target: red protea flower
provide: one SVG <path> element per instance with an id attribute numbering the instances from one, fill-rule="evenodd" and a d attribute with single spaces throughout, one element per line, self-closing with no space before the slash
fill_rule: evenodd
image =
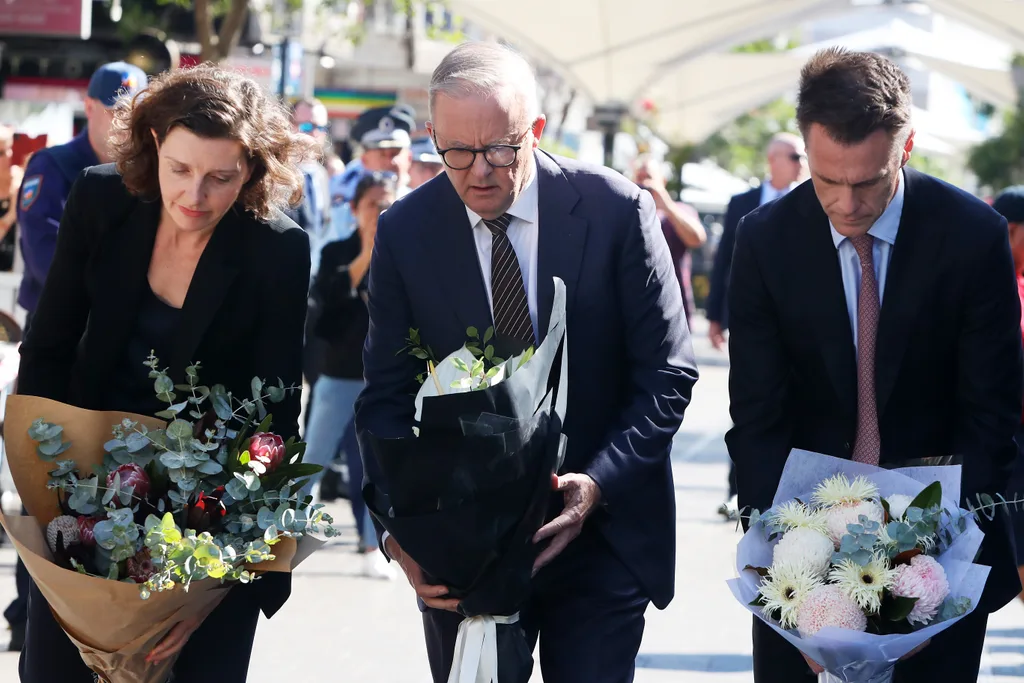
<path id="1" fill-rule="evenodd" d="M 77 519 L 80 541 L 84 546 L 89 547 L 95 546 L 94 527 L 98 520 L 92 517 L 80 516 Z"/>
<path id="2" fill-rule="evenodd" d="M 188 506 L 186 517 L 186 527 L 200 533 L 207 531 L 223 518 L 227 511 L 222 499 L 225 493 L 225 487 L 221 486 L 209 494 L 199 492 L 195 501 Z"/>
<path id="3" fill-rule="evenodd" d="M 265 466 L 268 473 L 272 472 L 284 461 L 286 450 L 283 439 L 274 433 L 255 433 L 251 438 L 248 449 L 251 459 L 259 462 Z"/>
<path id="4" fill-rule="evenodd" d="M 141 499 L 146 497 L 150 489 L 150 480 L 144 469 L 140 466 L 134 463 L 129 463 L 120 466 L 108 474 L 107 481 L 107 487 L 113 487 L 115 476 L 119 475 L 120 479 L 121 487 L 134 486 L 134 496 Z"/>
<path id="5" fill-rule="evenodd" d="M 145 583 L 152 575 L 156 573 L 156 569 L 152 561 L 149 549 L 144 547 L 133 556 L 126 561 L 126 570 L 127 576 L 138 584 Z"/>

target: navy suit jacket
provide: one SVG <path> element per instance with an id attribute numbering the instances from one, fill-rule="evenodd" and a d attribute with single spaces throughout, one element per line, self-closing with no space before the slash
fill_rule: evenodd
<path id="1" fill-rule="evenodd" d="M 601 487 L 604 505 L 586 523 L 596 524 L 657 605 L 664 609 L 674 591 L 675 525 L 674 489 L 669 454 L 697 376 L 677 280 L 651 195 L 612 171 L 536 152 L 539 187 L 538 300 L 540 329 L 547 331 L 556 275 L 566 283 L 569 375 L 565 431 L 569 443 L 562 472 L 588 473 Z M 369 331 L 364 350 L 366 386 L 356 404 L 356 431 L 394 437 L 411 434 L 421 362 L 402 352 L 410 328 L 418 328 L 422 341 L 441 359 L 464 345 L 468 326 L 486 330 L 493 322 L 466 208 L 444 173 L 396 203 L 380 217 L 369 275 Z M 375 462 L 364 462 L 367 477 L 381 485 Z"/>
<path id="2" fill-rule="evenodd" d="M 736 234 L 740 222 L 745 216 L 759 207 L 762 194 L 761 186 L 732 197 L 725 212 L 723 233 L 717 248 L 712 269 L 709 293 L 707 303 L 707 316 L 709 320 L 720 323 L 724 329 L 728 327 L 728 292 Z"/>
<path id="3" fill-rule="evenodd" d="M 983 202 L 950 185 L 908 168 L 903 211 L 890 262 L 877 331 L 875 377 L 882 466 L 897 466 L 911 459 L 962 456 L 962 493 L 977 506 L 976 493 L 1003 493 L 1017 450 L 1013 436 L 1021 420 L 1022 380 L 1021 313 L 1005 220 Z M 737 236 L 730 294 L 730 400 L 734 426 L 725 438 L 737 472 L 739 505 L 764 510 L 771 505 L 789 451 L 798 448 L 842 458 L 851 458 L 857 423 L 857 361 L 836 246 L 811 181 L 807 181 L 785 196 L 744 217 Z M 1012 599 L 1020 589 L 1005 514 L 981 525 L 986 534 L 980 562 L 992 567 L 981 608 L 993 611 Z"/>

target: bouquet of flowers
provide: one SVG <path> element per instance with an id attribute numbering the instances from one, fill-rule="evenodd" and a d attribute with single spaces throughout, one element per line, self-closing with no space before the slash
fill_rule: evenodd
<path id="1" fill-rule="evenodd" d="M 566 440 L 562 434 L 567 366 L 564 284 L 557 277 L 549 328 L 539 348 L 518 354 L 502 354 L 489 331 L 468 330 L 469 342 L 445 359 L 435 363 L 430 350 L 411 332 L 409 352 L 428 363 L 417 403 L 417 429 L 413 437 L 389 439 L 363 435 L 384 479 L 370 483 L 362 492 L 372 514 L 433 582 L 449 587 L 450 597 L 460 599 L 458 610 L 465 618 L 459 627 L 450 682 L 471 683 L 484 680 L 505 683 L 526 683 L 533 669 L 533 659 L 517 614 L 526 599 L 537 549 L 530 540 L 547 516 L 552 477 L 561 464 Z"/>
<path id="2" fill-rule="evenodd" d="M 150 665 L 144 657 L 173 625 L 187 617 L 209 615 L 235 583 L 251 583 L 267 571 L 288 572 L 323 543 L 311 534 L 335 535 L 331 518 L 318 506 L 297 498 L 303 480 L 321 468 L 301 463 L 305 445 L 269 432 L 272 419 L 265 404 L 279 402 L 293 389 L 252 379 L 252 398 L 237 399 L 220 386 L 200 386 L 197 364 L 186 369 L 187 384 L 176 385 L 152 356 L 147 363 L 157 397 L 170 406 L 157 417 L 90 411 L 31 396 L 10 396 L 6 410 L 7 453 L 13 477 L 29 517 L 0 517 L 27 568 L 63 629 L 77 646 L 87 666 L 108 683 L 160 683 L 167 678 L 173 659 Z"/>
<path id="3" fill-rule="evenodd" d="M 960 471 L 959 466 L 923 467 L 889 470 L 802 451 L 793 451 L 788 458 L 772 509 L 762 514 L 752 511 L 748 530 L 738 546 L 737 566 L 741 576 L 729 582 L 734 595 L 753 612 L 798 649 L 825 669 L 819 680 L 882 683 L 891 680 L 896 662 L 975 609 L 990 568 L 972 563 L 984 538 L 971 512 L 959 509 Z"/>

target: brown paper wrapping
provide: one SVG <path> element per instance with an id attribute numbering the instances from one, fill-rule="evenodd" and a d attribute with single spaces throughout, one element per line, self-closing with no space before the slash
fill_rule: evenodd
<path id="1" fill-rule="evenodd" d="M 56 619 L 79 650 L 86 665 L 109 683 L 165 683 L 175 662 L 172 658 L 153 665 L 144 661 L 147 654 L 176 623 L 191 617 L 208 615 L 226 595 L 231 585 L 210 579 L 192 584 L 187 592 L 180 586 L 165 592 L 153 592 L 150 598 L 142 601 L 137 585 L 84 575 L 55 565 L 45 539 L 44 528 L 60 511 L 57 492 L 46 489 L 54 463 L 41 460 L 36 453 L 36 444 L 27 434 L 32 423 L 39 418 L 64 428 L 63 438 L 73 445 L 57 458 L 74 460 L 83 476 L 89 476 L 104 457 L 103 445 L 112 438 L 112 427 L 126 417 L 157 430 L 166 424 L 156 418 L 122 413 L 85 410 L 43 398 L 15 395 L 7 398 L 5 421 L 6 454 L 10 470 L 28 516 L 5 516 L 0 513 L 0 522 L 8 533 L 28 571 L 49 604 Z M 298 540 L 284 539 L 274 545 L 275 560 L 250 567 L 259 571 L 290 571 L 323 542 L 310 536 Z"/>

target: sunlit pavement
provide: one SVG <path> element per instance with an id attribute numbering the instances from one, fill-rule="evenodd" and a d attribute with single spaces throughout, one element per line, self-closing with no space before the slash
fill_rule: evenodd
<path id="1" fill-rule="evenodd" d="M 637 683 L 680 681 L 699 683 L 737 683 L 751 680 L 750 617 L 735 601 L 724 582 L 734 574 L 734 548 L 739 537 L 734 524 L 724 521 L 716 512 L 726 493 L 727 457 L 723 436 L 730 425 L 727 412 L 727 355 L 713 351 L 705 340 L 705 323 L 695 322 L 695 347 L 702 375 L 673 453 L 677 495 L 678 547 L 676 598 L 666 611 L 648 610 L 644 642 L 637 660 Z M 402 579 L 391 582 L 361 577 L 362 558 L 355 554 L 356 537 L 347 501 L 338 501 L 331 509 L 346 532 L 306 562 L 295 575 L 292 598 L 275 618 L 260 624 L 249 673 L 251 683 L 275 683 L 298 679 L 328 683 L 429 683 L 420 619 L 410 586 Z M 982 679 L 986 683 L 1024 681 L 1024 604 L 1015 602 L 992 617 Z M 14 553 L 6 546 L 0 549 L 0 608 L 14 595 Z M 0 652 L 0 682 L 17 681 L 17 654 Z M 7 636 L 0 630 L 0 650 Z"/>

